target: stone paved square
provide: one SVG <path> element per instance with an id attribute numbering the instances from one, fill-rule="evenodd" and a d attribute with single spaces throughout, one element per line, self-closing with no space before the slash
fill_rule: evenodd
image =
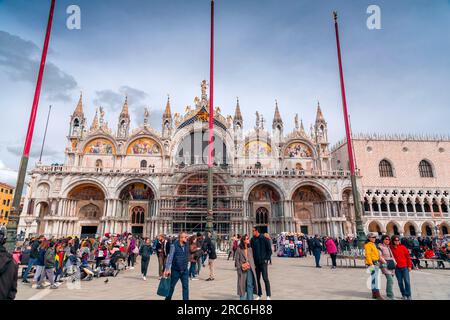
<path id="1" fill-rule="evenodd" d="M 283 258 L 273 257 L 273 263 L 269 268 L 269 274 L 272 290 L 272 300 L 304 300 L 308 299 L 317 300 L 364 300 L 371 299 L 370 292 L 366 285 L 368 275 L 364 267 L 356 268 L 337 267 L 334 271 L 326 265 L 326 256 L 321 257 L 322 269 L 314 268 L 314 259 L 310 256 L 306 258 Z M 156 295 L 157 287 L 159 282 L 157 276 L 157 259 L 152 255 L 147 281 L 143 281 L 140 276 L 140 267 L 139 260 L 134 270 L 126 270 L 120 273 L 116 278 L 110 277 L 108 283 L 104 282 L 106 278 L 102 278 L 81 282 L 81 289 L 70 289 L 65 282 L 56 290 L 45 289 L 37 290 L 19 282 L 17 299 L 46 300 L 65 300 L 69 299 L 84 300 L 162 300 L 163 298 Z M 199 281 L 190 281 L 190 299 L 207 300 L 237 300 L 236 287 L 236 273 L 233 260 L 228 261 L 221 256 L 216 261 L 216 280 L 212 282 L 203 281 L 208 277 L 207 268 L 201 270 Z M 450 300 L 450 274 L 449 270 L 425 269 L 411 272 L 412 296 L 414 300 Z M 177 300 L 181 299 L 181 283 L 179 283 L 172 299 Z M 394 282 L 394 292 L 396 297 L 400 297 L 400 293 L 396 282 Z M 381 293 L 385 292 L 385 279 L 382 275 L 381 282 Z"/>

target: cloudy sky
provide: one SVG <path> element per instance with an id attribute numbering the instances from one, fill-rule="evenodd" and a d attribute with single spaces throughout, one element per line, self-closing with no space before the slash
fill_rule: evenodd
<path id="1" fill-rule="evenodd" d="M 329 124 L 329 139 L 334 142 L 344 137 L 332 10 L 339 10 L 342 47 L 349 108 L 354 132 L 420 133 L 447 134 L 450 115 L 450 0 L 398 0 L 394 1 L 336 0 L 216 0 L 216 56 L 215 103 L 226 114 L 233 114 L 236 99 L 239 95 L 246 130 L 253 127 L 257 109 L 271 125 L 276 98 L 285 123 L 285 132 L 292 130 L 294 114 L 298 113 L 308 127 L 314 119 L 318 99 Z M 128 93 L 134 127 L 143 122 L 143 107 L 149 106 L 151 122 L 159 131 L 162 110 L 169 93 L 174 112 L 182 112 L 200 92 L 200 81 L 209 77 L 209 0 L 58 0 L 29 166 L 34 165 L 38 158 L 49 104 L 53 106 L 43 160 L 47 163 L 63 162 L 70 117 L 82 90 L 89 126 L 97 106 L 104 106 L 109 126 L 115 129 L 124 97 Z M 25 136 L 48 14 L 50 0 L 0 0 L 0 170 L 0 181 L 14 183 Z M 81 30 L 70 30 L 66 28 L 67 6 L 77 4 L 81 9 Z M 366 25 L 367 9 L 372 3 L 381 7 L 381 30 L 369 30 Z"/>

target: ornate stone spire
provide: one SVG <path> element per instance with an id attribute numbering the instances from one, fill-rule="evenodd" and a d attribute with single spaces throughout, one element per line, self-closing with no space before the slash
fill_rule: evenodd
<path id="1" fill-rule="evenodd" d="M 125 100 L 120 116 L 120 118 L 129 118 L 129 109 L 128 102 L 128 98 L 126 95 Z"/>
<path id="2" fill-rule="evenodd" d="M 80 95 L 78 103 L 75 110 L 73 114 L 74 116 L 77 115 L 81 116 L 83 115 L 83 111 L 82 96 L 82 92 L 80 92 Z"/>
<path id="3" fill-rule="evenodd" d="M 318 101 L 317 109 L 316 118 L 316 122 L 322 121 L 325 122 L 325 120 L 320 106 L 320 102 Z"/>
<path id="4" fill-rule="evenodd" d="M 280 128 L 278 129 L 282 129 L 283 127 L 283 122 L 279 111 L 278 104 L 277 100 L 275 100 L 275 111 L 273 121 L 273 129 Z"/>
<path id="5" fill-rule="evenodd" d="M 241 121 L 243 120 L 241 111 L 240 108 L 239 99 L 237 96 L 237 101 L 235 110 L 234 121 Z"/>
<path id="6" fill-rule="evenodd" d="M 167 95 L 167 101 L 164 114 L 163 117 L 166 118 L 171 118 L 171 110 L 170 101 L 170 97 L 171 96 Z"/>
<path id="7" fill-rule="evenodd" d="M 300 132 L 304 135 L 306 135 L 303 123 L 303 121 L 301 118 L 300 123 L 301 121 L 300 126 Z"/>

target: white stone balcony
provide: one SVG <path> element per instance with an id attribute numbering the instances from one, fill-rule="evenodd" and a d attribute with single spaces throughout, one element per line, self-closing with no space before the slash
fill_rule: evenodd
<path id="1" fill-rule="evenodd" d="M 83 167 L 77 166 L 55 165 L 50 166 L 40 165 L 31 170 L 32 173 L 49 174 L 90 174 L 107 175 L 114 174 L 137 175 L 170 175 L 184 170 L 188 171 L 189 166 L 164 168 L 159 167 L 133 168 L 118 168 L 96 167 Z M 336 170 L 329 171 L 309 170 L 300 170 L 290 169 L 286 170 L 280 169 L 250 169 L 227 166 L 228 167 L 220 166 L 216 168 L 222 172 L 228 172 L 231 176 L 248 177 L 297 177 L 295 178 L 308 177 L 337 178 L 350 178 L 350 171 Z M 359 170 L 357 174 L 359 177 Z"/>

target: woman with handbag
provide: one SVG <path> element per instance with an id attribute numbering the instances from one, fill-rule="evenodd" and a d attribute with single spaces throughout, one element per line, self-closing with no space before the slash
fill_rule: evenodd
<path id="1" fill-rule="evenodd" d="M 387 235 L 383 235 L 379 247 L 381 266 L 381 271 L 385 276 L 387 281 L 386 286 L 386 295 L 390 300 L 394 299 L 393 289 L 394 277 L 396 262 L 392 252 L 390 248 L 390 237 Z"/>
<path id="2" fill-rule="evenodd" d="M 253 294 L 257 294 L 257 286 L 258 286 L 255 275 L 256 275 L 256 270 L 254 261 L 252 251 L 250 247 L 250 239 L 248 235 L 243 235 L 240 242 L 235 254 L 235 265 L 237 272 L 237 293 L 240 297 L 241 300 L 253 300 Z"/>

